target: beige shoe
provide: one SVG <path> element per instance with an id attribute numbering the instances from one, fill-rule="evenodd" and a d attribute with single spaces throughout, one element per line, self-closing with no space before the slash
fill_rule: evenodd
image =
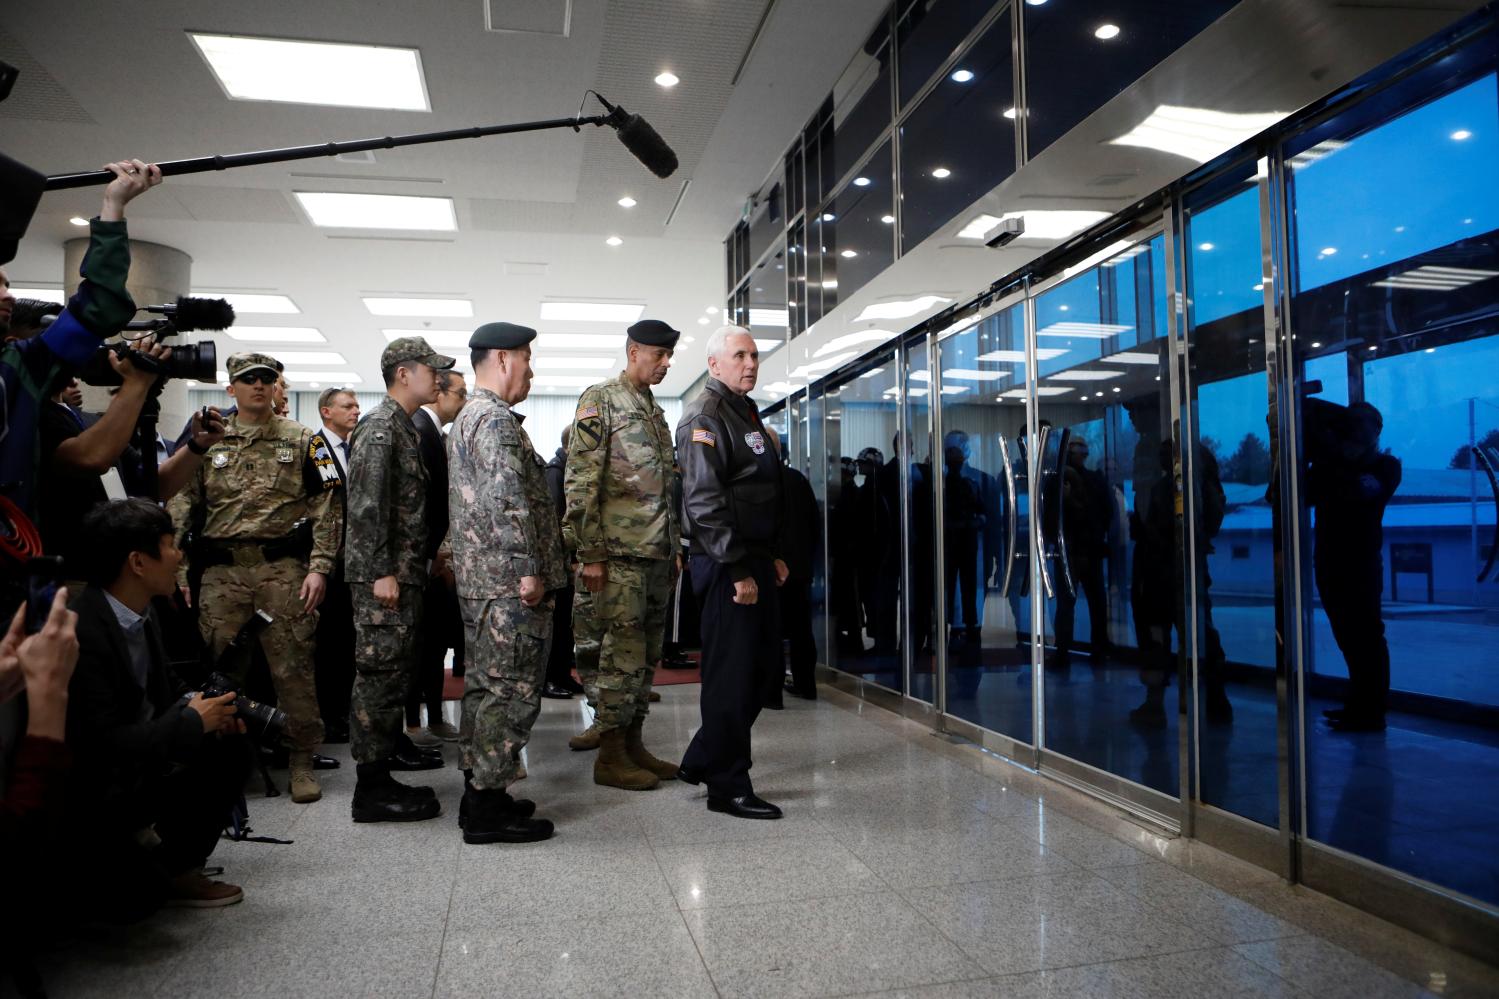
<path id="1" fill-rule="evenodd" d="M 244 894 L 241 888 L 224 882 L 211 880 L 195 869 L 176 876 L 171 880 L 168 895 L 163 904 L 170 907 L 209 908 L 228 906 L 243 901 Z"/>
<path id="2" fill-rule="evenodd" d="M 575 751 L 590 751 L 597 750 L 600 745 L 600 730 L 596 720 L 589 728 L 568 740 L 569 747 Z"/>
<path id="3" fill-rule="evenodd" d="M 319 783 L 314 775 L 311 752 L 293 752 L 289 754 L 290 784 L 291 798 L 294 803 L 308 803 L 318 801 L 322 795 Z"/>
<path id="4" fill-rule="evenodd" d="M 626 750 L 626 731 L 619 729 L 611 729 L 601 733 L 599 739 L 599 754 L 594 763 L 593 779 L 596 784 L 630 790 L 648 790 L 658 787 L 660 782 L 655 774 L 636 765 Z"/>
<path id="5" fill-rule="evenodd" d="M 671 780 L 677 778 L 678 766 L 655 757 L 643 746 L 642 735 L 643 719 L 637 718 L 626 731 L 626 751 L 629 758 L 636 766 L 651 773 L 661 780 Z"/>

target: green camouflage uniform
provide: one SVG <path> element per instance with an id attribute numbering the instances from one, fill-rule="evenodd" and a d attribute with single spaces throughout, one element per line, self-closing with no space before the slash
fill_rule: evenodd
<path id="1" fill-rule="evenodd" d="M 257 610 L 262 610 L 275 619 L 259 636 L 281 708 L 288 715 L 285 738 L 291 750 L 312 751 L 322 741 L 323 729 L 315 693 L 313 646 L 318 614 L 306 612 L 299 593 L 307 572 L 332 573 L 342 532 L 342 515 L 333 495 L 339 483 L 336 464 L 310 428 L 274 414 L 263 424 L 243 423 L 236 414 L 227 419 L 224 439 L 212 446 L 192 479 L 170 504 L 181 542 L 192 529 L 199 542 L 184 561 L 178 580 L 186 586 L 191 561 L 196 557 L 203 571 L 197 599 L 201 633 L 215 658 Z M 264 546 L 291 537 L 295 525 L 305 519 L 312 523 L 312 551 L 266 561 Z M 245 677 L 235 674 L 229 678 L 239 686 Z"/>
<path id="2" fill-rule="evenodd" d="M 614 380 L 590 387 L 580 398 L 571 436 L 565 478 L 564 544 L 579 563 L 606 562 L 608 579 L 600 593 L 591 593 L 578 580 L 573 615 L 579 673 L 597 704 L 597 726 L 602 730 L 626 728 L 646 714 L 655 665 L 659 662 L 680 534 L 672 496 L 675 477 L 672 436 L 650 389 L 637 389 L 624 372 Z"/>
<path id="3" fill-rule="evenodd" d="M 474 391 L 452 426 L 448 440 L 451 557 L 467 636 L 461 743 L 464 767 L 473 771 L 472 785 L 481 790 L 501 790 L 525 775 L 519 759 L 539 712 L 550 639 L 554 592 L 567 582 L 554 508 L 545 482 L 544 467 L 518 417 L 494 392 L 482 388 Z M 540 576 L 546 595 L 538 605 L 528 608 L 519 600 L 520 580 L 526 576 Z"/>
<path id="4" fill-rule="evenodd" d="M 404 702 L 416 664 L 420 619 L 429 572 L 425 553 L 427 472 L 420 453 L 418 432 L 411 418 L 394 399 L 387 397 L 357 425 L 352 433 L 346 499 L 345 577 L 348 581 L 354 614 L 356 677 L 352 694 L 351 752 L 357 763 L 373 763 L 393 756 L 402 727 Z M 389 610 L 374 600 L 374 581 L 394 575 L 399 586 L 398 607 Z"/>

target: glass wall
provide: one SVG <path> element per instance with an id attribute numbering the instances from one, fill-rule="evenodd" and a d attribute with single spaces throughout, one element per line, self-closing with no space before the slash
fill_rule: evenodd
<path id="1" fill-rule="evenodd" d="M 1499 201 L 1493 170 L 1499 151 L 1499 89 L 1491 67 L 1440 92 L 1408 87 L 1424 103 L 1392 118 L 1357 109 L 1288 144 L 1291 227 L 1293 359 L 1300 379 L 1300 515 L 1308 556 L 1303 565 L 1305 832 L 1311 838 L 1492 903 L 1499 902 L 1499 799 L 1483 792 L 1499 779 L 1499 658 L 1499 590 L 1491 564 L 1499 486 L 1493 474 L 1499 419 Z"/>
<path id="2" fill-rule="evenodd" d="M 936 523 L 933 460 L 934 451 L 930 397 L 931 372 L 925 344 L 914 344 L 900 352 L 905 359 L 904 376 L 900 385 L 890 390 L 891 397 L 903 402 L 905 431 L 900 450 L 905 467 L 904 482 L 907 555 L 906 598 L 903 602 L 910 655 L 909 695 L 929 703 L 936 703 L 937 634 L 940 618 L 935 585 L 936 561 L 934 542 Z"/>
<path id="3" fill-rule="evenodd" d="M 827 206 L 820 220 L 822 235 L 822 297 L 824 312 L 886 270 L 894 260 L 892 180 L 892 163 L 890 145 L 886 143 L 864 164 Z"/>

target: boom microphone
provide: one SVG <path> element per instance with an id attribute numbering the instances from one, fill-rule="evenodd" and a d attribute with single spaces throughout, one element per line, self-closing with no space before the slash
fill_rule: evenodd
<path id="1" fill-rule="evenodd" d="M 225 299 L 200 298 L 183 296 L 177 299 L 175 303 L 145 306 L 142 311 L 163 315 L 180 334 L 200 330 L 224 330 L 235 322 L 234 310 Z"/>
<path id="2" fill-rule="evenodd" d="M 605 123 L 615 129 L 622 144 L 645 166 L 658 177 L 665 178 L 671 176 L 676 170 L 679 164 L 677 156 L 655 129 L 639 115 L 629 114 L 623 107 L 612 104 L 595 92 L 599 100 L 608 111 Z"/>

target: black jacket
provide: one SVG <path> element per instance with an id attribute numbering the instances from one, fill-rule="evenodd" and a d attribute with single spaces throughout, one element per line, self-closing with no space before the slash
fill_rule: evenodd
<path id="1" fill-rule="evenodd" d="M 752 557 L 771 559 L 780 557 L 783 516 L 783 481 L 777 436 L 767 431 L 752 400 L 734 393 L 716 379 L 710 377 L 702 393 L 686 406 L 676 432 L 676 447 L 682 470 L 685 533 L 691 536 L 690 553 L 706 555 L 729 566 L 732 578 L 737 581 L 753 575 L 746 560 Z"/>
<path id="2" fill-rule="evenodd" d="M 449 518 L 448 473 L 445 437 L 429 411 L 422 406 L 411 417 L 418 432 L 421 457 L 428 474 L 427 479 L 426 515 L 428 530 L 425 551 L 426 558 L 433 559 L 447 535 Z"/>
<path id="3" fill-rule="evenodd" d="M 162 774 L 171 764 L 190 762 L 204 735 L 200 715 L 179 702 L 187 687 L 171 672 L 155 615 L 148 611 L 145 630 L 150 661 L 144 690 L 134 679 L 124 633 L 103 591 L 90 585 L 71 604 L 78 617 L 79 659 L 70 683 L 66 740 L 75 758 L 73 796 L 89 809 L 128 798 L 145 780 Z"/>
<path id="4" fill-rule="evenodd" d="M 816 561 L 816 549 L 821 543 L 822 517 L 815 494 L 807 479 L 797 468 L 783 467 L 784 511 L 781 557 L 788 567 L 789 573 L 788 583 L 810 584 Z M 877 538 L 865 537 L 863 543 L 878 554 Z"/>
<path id="5" fill-rule="evenodd" d="M 557 511 L 558 522 L 560 527 L 566 511 L 565 489 L 566 451 L 560 446 L 553 457 L 547 462 L 544 472 L 550 496 Z"/>

